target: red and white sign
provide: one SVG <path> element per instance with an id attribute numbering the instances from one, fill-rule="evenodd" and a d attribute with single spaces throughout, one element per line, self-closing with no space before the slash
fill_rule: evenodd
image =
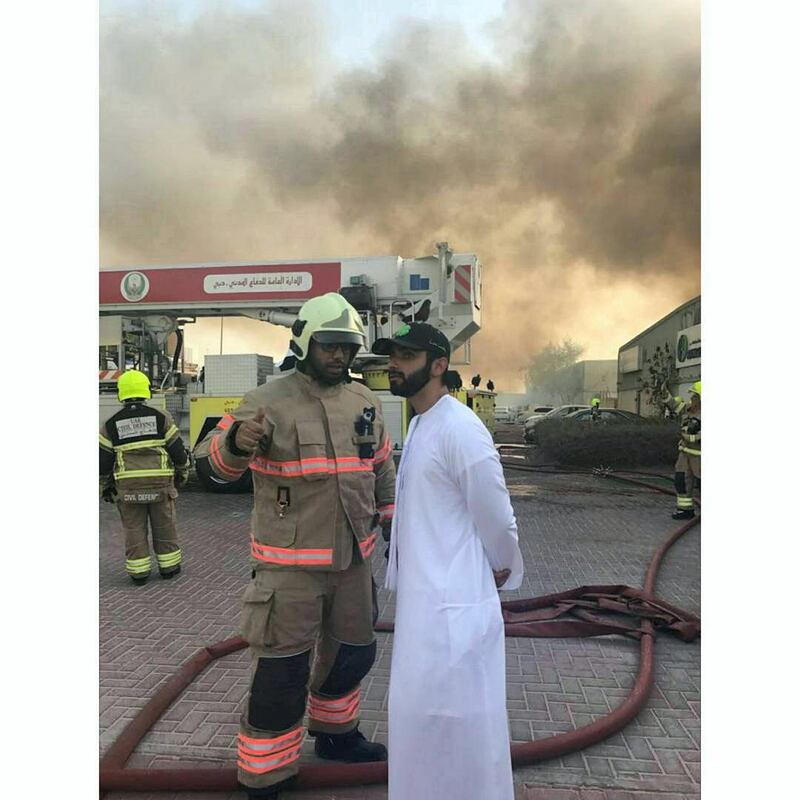
<path id="1" fill-rule="evenodd" d="M 471 264 L 464 264 L 455 266 L 454 275 L 454 302 L 457 304 L 469 304 L 471 301 Z"/>
<path id="2" fill-rule="evenodd" d="M 178 305 L 212 301 L 222 305 L 251 304 L 256 301 L 303 300 L 326 293 L 339 291 L 341 284 L 341 264 L 337 262 L 320 263 L 223 265 L 142 268 L 134 270 L 101 270 L 99 274 L 100 294 L 100 305 L 144 305 L 155 304 Z M 146 292 L 132 293 L 131 287 L 138 288 L 146 285 Z"/>

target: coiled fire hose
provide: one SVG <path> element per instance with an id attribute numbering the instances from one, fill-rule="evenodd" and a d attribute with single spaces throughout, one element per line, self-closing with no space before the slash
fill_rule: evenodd
<path id="1" fill-rule="evenodd" d="M 622 704 L 603 717 L 578 729 L 531 742 L 512 744 L 511 749 L 512 765 L 521 766 L 571 753 L 603 740 L 623 729 L 642 709 L 654 685 L 654 646 L 656 628 L 669 630 L 687 641 L 699 634 L 699 619 L 654 597 L 655 581 L 662 559 L 671 546 L 700 521 L 699 515 L 673 532 L 656 550 L 647 568 L 642 590 L 621 586 L 589 586 L 557 594 L 502 603 L 507 636 L 591 636 L 614 633 L 632 636 L 640 640 L 640 657 L 637 678 L 629 694 Z M 100 760 L 100 791 L 235 791 L 238 785 L 236 767 L 203 766 L 193 762 L 177 762 L 169 768 L 145 769 L 126 769 L 125 764 L 149 729 L 202 671 L 214 660 L 247 647 L 242 637 L 234 637 L 200 649 L 158 690 L 132 720 Z M 387 762 L 306 766 L 300 768 L 293 790 L 386 783 L 387 779 Z M 671 490 L 602 470 L 558 470 L 557 474 L 595 474 L 672 495 Z M 597 614 L 598 610 L 621 612 L 641 619 L 638 628 L 605 620 Z M 530 472 L 550 471 L 503 461 L 503 467 Z M 393 632 L 394 623 L 379 620 L 374 627 L 377 632 Z"/>

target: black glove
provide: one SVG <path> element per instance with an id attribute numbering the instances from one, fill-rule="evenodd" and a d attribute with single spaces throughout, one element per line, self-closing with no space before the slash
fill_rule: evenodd
<path id="1" fill-rule="evenodd" d="M 103 488 L 101 493 L 102 499 L 106 502 L 112 503 L 116 502 L 117 490 L 112 484 Z"/>
<path id="2" fill-rule="evenodd" d="M 688 420 L 686 427 L 686 430 L 689 435 L 695 435 L 700 432 L 701 428 L 701 421 L 698 419 L 693 417 Z"/>
<path id="3" fill-rule="evenodd" d="M 185 469 L 176 468 L 174 476 L 174 484 L 176 488 L 180 488 L 184 486 L 188 483 L 189 475 L 188 464 Z"/>

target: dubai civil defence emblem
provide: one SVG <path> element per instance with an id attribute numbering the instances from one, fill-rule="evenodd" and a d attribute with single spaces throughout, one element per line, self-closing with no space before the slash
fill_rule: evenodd
<path id="1" fill-rule="evenodd" d="M 141 272 L 136 271 L 126 273 L 121 282 L 120 289 L 122 295 L 128 302 L 137 302 L 143 299 L 147 294 L 149 290 L 149 281 L 146 275 Z"/>

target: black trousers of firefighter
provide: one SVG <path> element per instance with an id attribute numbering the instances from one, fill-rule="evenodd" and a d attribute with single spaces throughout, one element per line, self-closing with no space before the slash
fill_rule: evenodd
<path id="1" fill-rule="evenodd" d="M 244 596 L 242 635 L 250 645 L 252 660 L 251 686 L 246 709 L 241 717 L 238 741 L 238 780 L 248 788 L 269 787 L 296 774 L 303 735 L 303 716 L 308 711 L 310 733 L 342 734 L 354 730 L 359 723 L 360 683 L 375 661 L 376 649 L 373 625 L 372 577 L 370 564 L 354 554 L 354 562 L 343 572 L 323 572 L 281 567 L 256 572 Z"/>

